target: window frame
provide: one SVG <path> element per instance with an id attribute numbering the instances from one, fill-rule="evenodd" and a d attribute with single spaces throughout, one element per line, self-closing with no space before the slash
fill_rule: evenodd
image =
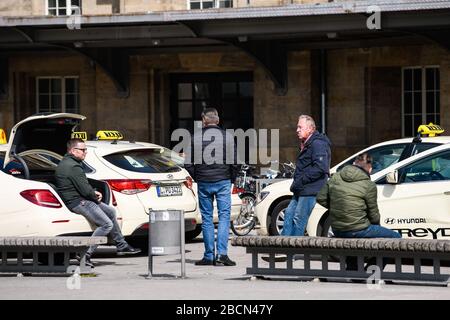
<path id="1" fill-rule="evenodd" d="M 425 157 L 404 165 L 400 168 L 397 169 L 399 173 L 399 184 L 406 184 L 427 183 L 441 181 L 450 181 L 450 177 L 449 179 L 435 180 L 413 181 L 406 181 L 407 169 L 434 159 L 441 157 L 446 154 L 450 154 L 450 150 L 441 150 L 441 151 L 431 154 Z"/>
<path id="2" fill-rule="evenodd" d="M 51 9 L 56 9 L 56 14 L 52 14 L 50 13 L 49 0 L 45 0 L 45 3 L 46 15 L 53 16 L 70 16 L 74 14 L 73 10 L 74 6 L 79 8 L 79 12 L 75 12 L 75 14 L 81 14 L 82 10 L 82 0 L 65 0 L 66 3 L 64 8 L 65 8 L 66 14 L 64 15 L 59 14 L 59 9 L 58 0 L 56 0 L 56 7 L 52 7 Z M 78 1 L 80 5 L 76 6 L 72 5 L 72 1 Z"/>
<path id="3" fill-rule="evenodd" d="M 205 10 L 209 9 L 228 8 L 232 8 L 234 7 L 234 3 L 233 0 L 187 0 L 187 10 Z M 193 2 L 200 3 L 200 8 L 198 9 L 192 9 L 191 5 L 192 3 Z M 204 9 L 203 4 L 204 2 L 212 2 L 212 6 L 213 7 Z M 228 2 L 228 1 L 231 2 L 231 6 L 227 7 L 225 6 L 221 6 L 221 3 Z"/>
<path id="4" fill-rule="evenodd" d="M 426 80 L 427 78 L 426 73 L 427 69 L 437 69 L 439 73 L 439 79 L 441 75 L 440 70 L 440 65 L 428 65 L 424 66 L 412 66 L 402 67 L 401 78 L 401 82 L 402 93 L 401 97 L 402 101 L 401 118 L 402 124 L 402 137 L 410 137 L 409 133 L 405 132 L 405 82 L 405 70 L 414 70 L 421 69 L 421 88 L 420 92 L 421 96 L 421 115 L 420 113 L 422 119 L 421 124 L 428 124 L 426 119 L 427 117 L 427 95 Z M 414 118 L 415 113 L 414 110 L 414 106 L 412 106 L 411 114 L 407 114 Z M 437 91 L 440 95 L 440 81 L 438 89 L 435 87 L 433 91 L 436 93 Z M 435 112 L 434 115 L 441 117 L 441 109 L 439 105 L 439 113 Z M 414 80 L 412 80 L 412 86 L 413 100 L 414 98 Z M 414 133 L 417 128 L 413 128 L 413 133 Z M 435 108 L 437 103 L 435 99 Z"/>
<path id="5" fill-rule="evenodd" d="M 74 113 L 80 113 L 80 77 L 75 75 L 71 75 L 69 76 L 40 76 L 36 77 L 36 113 L 43 113 L 40 110 L 40 105 L 39 101 L 40 95 L 39 81 L 43 79 L 47 79 L 52 80 L 56 79 L 61 80 L 61 90 L 60 94 L 61 98 L 61 113 L 65 113 L 67 108 L 66 103 L 66 97 L 67 93 L 66 86 L 66 79 L 74 79 L 78 80 L 78 93 L 77 91 L 78 98 L 78 102 L 77 109 Z M 49 112 L 55 112 L 50 110 Z M 51 106 L 48 107 L 51 109 Z"/>

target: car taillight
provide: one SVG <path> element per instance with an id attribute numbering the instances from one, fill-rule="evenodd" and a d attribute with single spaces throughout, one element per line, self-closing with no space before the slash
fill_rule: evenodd
<path id="1" fill-rule="evenodd" d="M 20 193 L 21 196 L 27 200 L 39 206 L 50 208 L 61 208 L 62 206 L 58 199 L 54 196 L 52 192 L 48 190 L 25 190 Z"/>
<path id="2" fill-rule="evenodd" d="M 245 189 L 236 187 L 235 185 L 232 190 L 232 194 L 239 194 L 245 192 Z"/>
<path id="3" fill-rule="evenodd" d="M 186 177 L 186 181 L 184 181 L 184 185 L 191 190 L 193 190 L 193 179 L 190 177 Z"/>
<path id="4" fill-rule="evenodd" d="M 151 186 L 152 184 L 151 180 L 136 180 L 126 179 L 122 179 L 120 180 L 107 180 L 107 181 L 110 186 L 112 190 L 119 192 L 123 194 L 132 195 L 143 192 L 147 191 Z"/>
<path id="5" fill-rule="evenodd" d="M 112 199 L 112 204 L 115 208 L 117 205 L 117 201 L 116 199 L 113 191 L 111 191 Z"/>

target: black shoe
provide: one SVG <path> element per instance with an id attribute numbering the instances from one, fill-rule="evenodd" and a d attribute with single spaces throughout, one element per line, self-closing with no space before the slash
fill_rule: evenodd
<path id="1" fill-rule="evenodd" d="M 217 265 L 230 266 L 236 266 L 236 262 L 232 261 L 227 255 L 218 255 L 215 261 L 216 266 Z"/>
<path id="2" fill-rule="evenodd" d="M 205 266 L 206 265 L 213 265 L 215 264 L 213 260 L 209 260 L 205 258 L 203 258 L 200 260 L 195 262 L 195 265 Z"/>
<path id="3" fill-rule="evenodd" d="M 131 247 L 130 245 L 129 245 L 122 249 L 117 249 L 117 254 L 118 256 L 131 255 L 139 254 L 141 251 L 141 249 Z"/>
<path id="4" fill-rule="evenodd" d="M 85 257 L 85 266 L 89 267 L 94 268 L 94 264 L 91 260 L 91 258 L 89 254 L 86 254 Z M 76 256 L 76 258 L 80 265 L 81 261 L 81 257 L 78 253 Z"/>

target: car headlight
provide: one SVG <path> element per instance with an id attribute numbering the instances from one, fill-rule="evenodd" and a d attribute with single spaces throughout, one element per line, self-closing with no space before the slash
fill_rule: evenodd
<path id="1" fill-rule="evenodd" d="M 265 191 L 264 192 L 260 192 L 259 196 L 258 194 L 257 203 L 258 203 L 262 202 L 269 194 L 271 192 Z"/>

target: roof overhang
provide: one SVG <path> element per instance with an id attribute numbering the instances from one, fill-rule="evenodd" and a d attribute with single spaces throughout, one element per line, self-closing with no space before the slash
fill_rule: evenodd
<path id="1" fill-rule="evenodd" d="M 284 64 L 278 65 L 272 60 L 285 57 L 288 50 L 316 48 L 366 47 L 385 45 L 399 45 L 425 43 L 434 41 L 449 49 L 450 43 L 447 35 L 450 30 L 450 1 L 445 0 L 371 1 L 345 1 L 306 5 L 290 5 L 277 7 L 237 8 L 160 12 L 141 14 L 69 17 L 0 17 L 0 50 L 14 52 L 26 50 L 54 50 L 60 48 L 73 50 L 86 55 L 98 63 L 111 75 L 119 89 L 126 95 L 127 82 L 120 78 L 128 72 L 127 57 L 135 52 L 157 53 L 211 49 L 238 48 L 250 54 L 268 70 L 277 87 L 285 87 L 285 79 Z M 381 13 L 381 29 L 370 30 L 367 26 L 368 19 L 375 10 Z"/>

